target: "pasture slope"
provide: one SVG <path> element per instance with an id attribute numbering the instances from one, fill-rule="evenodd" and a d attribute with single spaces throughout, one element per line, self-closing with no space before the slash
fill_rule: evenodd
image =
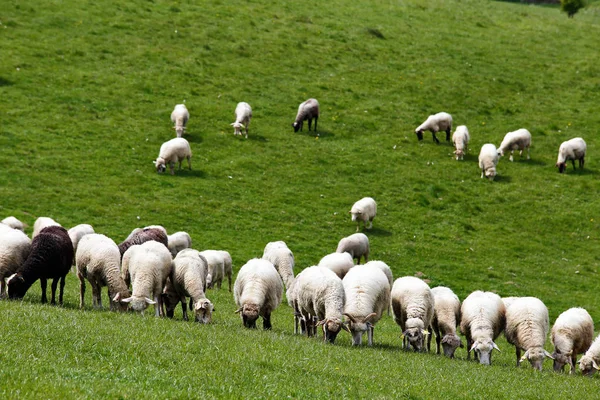
<path id="1" fill-rule="evenodd" d="M 372 258 L 386 261 L 397 276 L 418 274 L 433 286 L 448 285 L 463 299 L 475 289 L 493 290 L 501 295 L 538 295 L 549 308 L 551 320 L 571 306 L 587 307 L 600 329 L 599 259 L 600 120 L 599 9 L 592 6 L 569 19 L 556 8 L 505 2 L 470 0 L 406 0 L 275 2 L 263 0 L 199 1 L 120 0 L 4 2 L 0 16 L 0 164 L 0 216 L 14 215 L 31 226 L 37 216 L 51 216 L 66 227 L 87 222 L 119 243 L 135 227 L 153 224 L 190 232 L 196 249 L 219 248 L 231 251 L 236 272 L 247 259 L 260 256 L 267 241 L 285 240 L 296 256 L 297 272 L 334 250 L 339 239 L 354 232 L 348 212 L 353 202 L 366 195 L 377 199 L 379 213 L 370 232 Z M 598 378 L 552 374 L 549 360 L 540 374 L 527 365 L 515 369 L 514 349 L 501 338 L 490 369 L 465 360 L 466 352 L 459 348 L 456 360 L 400 351 L 400 329 L 386 316 L 376 328 L 374 348 L 351 348 L 349 335 L 342 332 L 333 346 L 293 335 L 292 311 L 284 305 L 274 312 L 272 332 L 243 330 L 229 291 L 208 291 L 216 309 L 212 326 L 181 322 L 180 310 L 175 321 L 90 310 L 89 289 L 86 312 L 78 309 L 78 281 L 73 273 L 67 279 L 65 307 L 39 305 L 39 285 L 35 285 L 22 302 L 0 302 L 0 396 L 4 399 L 47 398 L 411 398 L 570 398 L 598 393 Z M 193 149 L 192 170 L 171 175 L 156 175 L 152 165 L 161 143 L 176 135 L 168 118 L 174 105 L 185 101 L 191 115 L 186 136 Z M 496 182 L 480 180 L 476 154 L 485 142 L 499 144 L 505 133 L 525 126 L 533 134 L 532 160 L 500 160 Z M 444 110 L 470 129 L 472 142 L 464 162 L 454 161 L 449 144 L 434 145 L 428 132 L 420 144 L 412 132 L 429 114 Z M 558 174 L 554 165 L 560 142 L 579 135 L 587 140 L 586 169 Z M 319 99 L 322 109 L 318 132 L 293 133 L 291 126 L 299 103 L 310 97 Z M 254 113 L 248 140 L 233 136 L 234 109 L 238 101 L 250 102 Z"/>

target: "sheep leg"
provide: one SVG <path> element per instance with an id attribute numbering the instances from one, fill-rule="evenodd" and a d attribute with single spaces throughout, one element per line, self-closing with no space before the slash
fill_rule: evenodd
<path id="1" fill-rule="evenodd" d="M 42 293 L 41 301 L 43 304 L 48 302 L 47 301 L 46 291 L 47 287 L 47 282 L 46 278 L 40 278 L 40 282 Z"/>
<path id="2" fill-rule="evenodd" d="M 181 158 L 178 162 L 178 167 L 179 165 L 178 169 L 181 170 L 182 162 Z"/>
<path id="3" fill-rule="evenodd" d="M 432 136 L 435 143 L 436 142 L 438 145 L 439 143 L 439 141 L 437 137 L 436 138 L 436 133 L 434 132 L 432 132 Z"/>
<path id="4" fill-rule="evenodd" d="M 311 131 L 312 122 L 312 118 L 311 120 L 309 117 L 308 122 L 309 131 Z"/>
<path id="5" fill-rule="evenodd" d="M 96 282 L 91 282 L 92 291 L 93 307 L 96 308 L 102 308 L 101 301 L 101 290 L 100 285 Z"/>
<path id="6" fill-rule="evenodd" d="M 373 338 L 374 330 L 374 326 L 370 326 L 368 332 L 368 345 L 371 346 L 373 345 Z"/>
<path id="7" fill-rule="evenodd" d="M 512 163 L 514 159 L 513 157 L 514 151 L 515 150 L 511 150 L 511 151 L 509 159 Z"/>
<path id="8" fill-rule="evenodd" d="M 176 163 L 172 162 L 170 164 L 169 162 L 170 174 L 173 175 L 174 175 L 174 164 Z"/>
<path id="9" fill-rule="evenodd" d="M 186 321 L 188 321 L 188 316 L 186 304 L 187 303 L 186 300 L 185 296 L 182 296 L 180 299 L 182 310 L 183 315 L 183 319 Z"/>
<path id="10" fill-rule="evenodd" d="M 6 283 L 4 279 L 0 279 L 0 299 L 5 298 L 7 294 L 6 291 L 7 293 Z"/>
<path id="11" fill-rule="evenodd" d="M 66 279 L 66 275 L 60 278 L 59 299 L 59 305 L 63 306 L 63 299 L 65 283 Z"/>
<path id="12" fill-rule="evenodd" d="M 269 313 L 265 313 L 265 314 L 263 317 L 263 329 L 266 330 L 270 330 L 272 329 L 271 320 L 270 321 L 271 314 Z"/>
<path id="13" fill-rule="evenodd" d="M 570 160 L 572 161 L 573 169 L 575 170 L 576 169 L 575 164 L 575 160 L 574 159 Z"/>
<path id="14" fill-rule="evenodd" d="M 56 294 L 56 290 L 58 285 L 59 278 L 55 278 L 52 280 L 51 287 L 51 304 L 54 305 L 56 304 L 56 300 L 55 298 Z"/>
<path id="15" fill-rule="evenodd" d="M 436 331 L 436 354 L 440 354 L 441 337 L 439 332 Z"/>
<path id="16" fill-rule="evenodd" d="M 188 156 L 187 159 L 188 164 L 188 168 L 189 170 L 193 169 L 191 167 L 191 157 Z"/>
<path id="17" fill-rule="evenodd" d="M 77 274 L 80 281 L 80 309 L 82 309 L 84 308 L 84 304 L 85 284 L 85 278 L 79 273 Z"/>
<path id="18" fill-rule="evenodd" d="M 516 347 L 516 357 L 517 359 L 516 366 L 519 367 L 521 362 L 520 360 L 521 358 L 521 350 L 517 345 Z"/>
<path id="19" fill-rule="evenodd" d="M 314 130 L 316 133 L 317 129 L 317 126 L 318 116 L 316 116 L 315 119 L 315 125 Z"/>
<path id="20" fill-rule="evenodd" d="M 584 157 L 583 157 L 579 159 L 579 165 L 580 169 L 583 169 L 584 163 Z"/>
<path id="21" fill-rule="evenodd" d="M 446 131 L 446 141 L 449 142 L 450 140 L 450 136 L 451 130 L 449 127 Z"/>
<path id="22" fill-rule="evenodd" d="M 473 343 L 470 337 L 468 337 L 466 338 L 467 346 L 467 360 L 470 360 L 471 356 L 471 348 Z"/>
<path id="23" fill-rule="evenodd" d="M 155 315 L 156 317 L 160 317 L 164 315 L 164 313 L 162 307 L 163 307 L 162 296 L 158 295 L 155 295 L 153 300 L 156 302 L 154 306 L 155 306 Z M 160 290 L 157 292 L 160 293 Z"/>

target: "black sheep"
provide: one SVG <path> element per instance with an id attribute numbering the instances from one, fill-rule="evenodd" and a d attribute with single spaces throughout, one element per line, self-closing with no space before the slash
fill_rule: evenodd
<path id="1" fill-rule="evenodd" d="M 145 228 L 140 230 L 134 234 L 128 239 L 118 245 L 121 254 L 121 258 L 126 251 L 132 246 L 142 244 L 148 241 L 153 240 L 163 244 L 168 248 L 168 237 L 166 233 L 162 230 L 158 228 Z"/>

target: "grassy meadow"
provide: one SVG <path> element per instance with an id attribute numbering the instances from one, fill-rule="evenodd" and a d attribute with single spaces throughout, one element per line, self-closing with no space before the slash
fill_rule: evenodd
<path id="1" fill-rule="evenodd" d="M 161 223 L 170 233 L 182 230 L 191 234 L 194 249 L 226 249 L 232 254 L 235 272 L 250 258 L 261 256 L 266 242 L 284 239 L 296 257 L 296 273 L 334 251 L 339 239 L 356 231 L 347 211 L 356 200 L 369 195 L 378 201 L 378 214 L 370 231 L 371 257 L 390 264 L 395 276 L 418 275 L 432 286 L 449 285 L 462 300 L 475 289 L 490 290 L 504 296 L 538 296 L 548 306 L 551 322 L 570 306 L 586 307 L 600 331 L 599 249 L 600 233 L 600 137 L 600 65 L 598 59 L 600 12 L 597 1 L 570 20 L 556 8 L 508 2 L 464 0 L 396 0 L 307 2 L 122 0 L 118 1 L 36 0 L 27 2 L 4 2 L 0 8 L 0 163 L 0 217 L 13 215 L 32 227 L 37 216 L 50 216 L 68 228 L 84 222 L 120 243 L 135 227 Z M 528 364 L 515 369 L 514 349 L 502 337 L 490 368 L 466 361 L 466 350 L 458 349 L 456 360 L 401 351 L 400 328 L 387 315 L 376 327 L 373 348 L 352 348 L 349 334 L 341 332 L 334 346 L 293 335 L 292 311 L 285 303 L 274 312 L 272 332 L 244 330 L 228 289 L 208 291 L 216 309 L 210 327 L 182 321 L 179 309 L 174 320 L 93 310 L 88 289 L 86 311 L 79 310 L 79 284 L 75 274 L 68 275 L 64 307 L 41 306 L 39 285 L 34 285 L 22 302 L 0 301 L 0 397 L 4 399 L 47 398 L 443 398 L 574 398 L 578 393 L 597 394 L 599 378 L 553 374 L 550 360 L 538 374 Z M 175 136 L 169 117 L 174 105 L 185 102 L 191 114 L 186 135 L 193 149 L 192 170 L 177 171 L 175 176 L 157 174 L 152 164 L 162 143 Z M 496 181 L 481 180 L 476 158 L 483 143 L 500 144 L 505 133 L 525 126 L 534 136 L 530 160 L 501 158 Z M 455 125 L 467 125 L 471 135 L 470 151 L 463 162 L 455 162 L 449 143 L 434 144 L 428 131 L 419 143 L 413 131 L 428 115 L 440 111 L 451 112 Z M 585 169 L 558 174 L 555 165 L 559 143 L 580 135 L 588 144 Z M 299 104 L 311 96 L 322 104 L 318 132 L 293 132 L 292 126 Z M 248 140 L 233 136 L 234 109 L 238 101 L 248 101 L 254 110 Z"/>

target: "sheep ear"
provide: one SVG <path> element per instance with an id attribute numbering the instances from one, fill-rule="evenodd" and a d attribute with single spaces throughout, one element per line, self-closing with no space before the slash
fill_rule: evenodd
<path id="1" fill-rule="evenodd" d="M 128 297 L 130 298 L 121 299 L 120 302 L 123 303 L 128 303 L 132 302 L 133 298 L 134 297 Z"/>
<path id="2" fill-rule="evenodd" d="M 499 352 L 501 352 L 498 346 L 493 342 L 492 341 L 493 348 L 497 350 Z M 526 353 L 527 355 L 527 352 Z"/>
<path id="3" fill-rule="evenodd" d="M 153 305 L 157 303 L 151 299 L 150 299 L 146 297 L 145 300 L 145 302 L 151 305 Z"/>

